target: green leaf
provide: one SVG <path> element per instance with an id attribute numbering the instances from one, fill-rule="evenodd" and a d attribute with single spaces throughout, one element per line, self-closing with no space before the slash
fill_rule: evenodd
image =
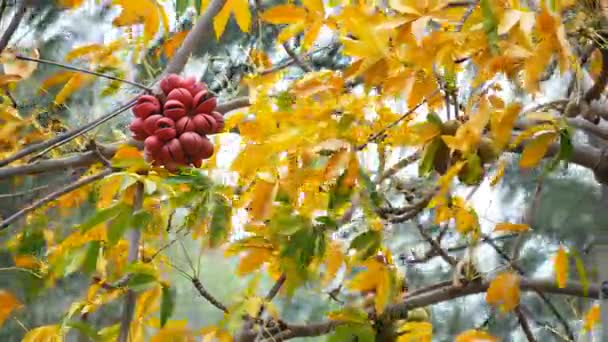
<path id="1" fill-rule="evenodd" d="M 374 329 L 370 325 L 366 324 L 345 324 L 337 327 L 332 335 L 328 336 L 327 342 L 332 342 L 357 341 L 375 341 L 375 336 Z"/>
<path id="2" fill-rule="evenodd" d="M 70 328 L 75 329 L 81 334 L 85 335 L 93 341 L 97 342 L 98 341 L 103 341 L 102 336 L 96 331 L 94 327 L 89 324 L 88 324 L 83 321 L 71 321 L 66 323 L 66 326 Z"/>
<path id="3" fill-rule="evenodd" d="M 568 162 L 573 154 L 573 149 L 572 138 L 570 130 L 566 128 L 559 130 L 560 147 L 558 154 L 554 158 L 547 166 L 546 172 L 552 171 L 558 166 L 560 161 L 564 161 Z"/>
<path id="4" fill-rule="evenodd" d="M 153 217 L 151 216 L 153 215 L 148 212 L 143 211 L 139 211 L 133 215 L 131 223 L 132 228 L 140 230 L 144 230 L 152 221 Z"/>
<path id="5" fill-rule="evenodd" d="M 436 125 L 440 128 L 442 127 L 442 123 L 443 124 L 441 119 L 436 112 L 430 112 L 427 116 L 427 121 Z"/>
<path id="6" fill-rule="evenodd" d="M 209 230 L 209 242 L 211 247 L 215 247 L 226 240 L 228 234 L 231 230 L 231 209 L 226 198 L 220 194 L 214 194 L 213 199 L 213 206 L 212 217 Z"/>
<path id="7" fill-rule="evenodd" d="M 155 275 L 147 273 L 133 273 L 126 284 L 128 288 L 134 291 L 141 291 L 148 288 L 158 280 Z"/>
<path id="8" fill-rule="evenodd" d="M 82 271 L 87 274 L 90 274 L 95 271 L 100 250 L 101 245 L 99 241 L 92 241 L 88 243 L 87 249 L 82 265 Z"/>
<path id="9" fill-rule="evenodd" d="M 130 208 L 130 206 L 124 202 L 120 202 L 110 207 L 98 210 L 90 217 L 83 223 L 78 227 L 84 232 L 94 227 L 115 217 L 124 211 Z"/>
<path id="10" fill-rule="evenodd" d="M 160 325 L 162 329 L 173 313 L 175 305 L 176 292 L 174 288 L 168 286 L 162 285 L 162 292 L 160 312 Z"/>
<path id="11" fill-rule="evenodd" d="M 339 227 L 338 226 L 337 222 L 332 218 L 328 216 L 320 216 L 315 218 L 315 221 L 320 224 L 324 226 L 325 229 L 335 230 Z"/>
<path id="12" fill-rule="evenodd" d="M 123 211 L 111 221 L 110 225 L 108 226 L 107 235 L 109 245 L 113 246 L 121 239 L 125 232 L 129 227 L 132 221 L 131 222 L 132 217 L 131 210 Z"/>
<path id="13" fill-rule="evenodd" d="M 498 42 L 499 38 L 497 29 L 498 27 L 498 21 L 492 7 L 491 0 L 480 0 L 480 6 L 482 10 L 483 18 L 483 25 L 490 47 L 491 52 L 495 55 L 499 54 L 498 46 Z"/>
<path id="14" fill-rule="evenodd" d="M 360 234 L 354 238 L 351 242 L 349 249 L 354 249 L 357 251 L 357 255 L 359 259 L 366 259 L 377 251 L 381 244 L 381 233 L 377 231 L 372 230 L 368 230 Z"/>
<path id="15" fill-rule="evenodd" d="M 275 212 L 269 224 L 269 228 L 275 233 L 282 235 L 292 235 L 301 229 L 307 226 L 307 220 L 303 217 L 294 213 L 292 208 L 287 205 L 283 205 L 275 208 Z"/>
<path id="16" fill-rule="evenodd" d="M 202 0 L 193 0 L 194 2 L 195 7 L 196 9 L 196 13 L 199 14 L 201 13 L 201 10 Z"/>
<path id="17" fill-rule="evenodd" d="M 467 156 L 467 162 L 459 175 L 459 179 L 465 184 L 470 185 L 477 185 L 482 180 L 484 171 L 482 165 L 481 160 L 478 154 L 472 153 Z"/>
<path id="18" fill-rule="evenodd" d="M 433 170 L 435 157 L 438 150 L 440 146 L 443 142 L 441 138 L 437 137 L 430 142 L 424 149 L 422 160 L 419 165 L 418 173 L 420 177 L 427 177 L 431 172 Z"/>
<path id="19" fill-rule="evenodd" d="M 372 182 L 370 178 L 365 171 L 361 168 L 359 173 L 359 177 L 362 182 L 365 186 L 368 195 L 370 199 L 373 206 L 378 207 L 381 205 L 381 199 L 376 190 L 376 187 L 374 182 Z"/>
<path id="20" fill-rule="evenodd" d="M 176 16 L 179 18 L 191 4 L 191 0 L 176 0 Z M 200 0 L 199 2 L 199 7 L 200 5 Z"/>
<path id="21" fill-rule="evenodd" d="M 17 250 L 17 254 L 31 254 L 36 255 L 41 254 L 46 245 L 46 242 L 43 231 L 38 229 L 33 230 L 25 230 L 22 236 L 19 240 Z"/>

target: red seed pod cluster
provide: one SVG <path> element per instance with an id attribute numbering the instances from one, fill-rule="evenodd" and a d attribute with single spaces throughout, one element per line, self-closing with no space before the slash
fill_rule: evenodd
<path id="1" fill-rule="evenodd" d="M 129 126 L 135 140 L 144 141 L 146 158 L 153 162 L 155 166 L 163 166 L 174 172 L 178 166 L 193 165 L 200 168 L 202 160 L 210 158 L 213 154 L 214 148 L 207 135 L 221 132 L 224 127 L 224 118 L 219 112 L 215 111 L 217 105 L 216 98 L 210 94 L 205 84 L 197 82 L 193 77 L 184 78 L 177 75 L 171 74 L 161 81 L 160 86 L 165 96 L 163 100 L 151 95 L 141 95 L 132 110 L 135 118 Z"/>

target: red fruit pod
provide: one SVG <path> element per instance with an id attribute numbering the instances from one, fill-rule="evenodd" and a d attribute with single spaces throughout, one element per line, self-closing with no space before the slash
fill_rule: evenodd
<path id="1" fill-rule="evenodd" d="M 144 124 L 143 127 L 145 132 L 149 135 L 153 135 L 157 127 L 157 121 L 163 118 L 163 116 L 158 114 L 156 114 L 150 116 L 144 120 Z"/>
<path id="2" fill-rule="evenodd" d="M 221 113 L 217 112 L 213 111 L 215 112 L 211 112 L 210 115 L 211 116 L 215 119 L 216 122 L 218 127 L 216 132 L 213 133 L 218 133 L 222 132 L 225 126 L 225 121 L 223 116 Z"/>
<path id="3" fill-rule="evenodd" d="M 203 114 L 198 114 L 194 116 L 193 115 L 192 119 L 194 123 L 196 132 L 202 135 L 209 134 L 212 132 L 212 125 L 205 115 Z"/>
<path id="4" fill-rule="evenodd" d="M 164 141 L 168 141 L 176 137 L 176 133 L 174 121 L 166 117 L 164 117 L 156 121 L 156 128 L 154 134 L 160 139 Z"/>
<path id="5" fill-rule="evenodd" d="M 145 152 L 149 152 L 152 156 L 158 153 L 162 148 L 164 144 L 162 140 L 158 137 L 156 135 L 152 135 L 145 139 L 144 144 L 145 148 Z"/>
<path id="6" fill-rule="evenodd" d="M 183 117 L 187 114 L 187 110 L 185 106 L 182 102 L 175 100 L 170 100 L 165 103 L 163 112 L 165 116 L 170 118 L 176 121 Z"/>
<path id="7" fill-rule="evenodd" d="M 186 156 L 185 154 L 182 146 L 179 139 L 175 138 L 166 143 L 166 144 L 173 159 L 176 163 L 184 165 L 186 164 Z"/>
<path id="8" fill-rule="evenodd" d="M 195 78 L 191 76 L 190 77 L 182 78 L 181 82 L 180 83 L 180 87 L 185 88 L 189 90 L 194 88 L 197 84 L 197 82 Z"/>
<path id="9" fill-rule="evenodd" d="M 195 115 L 196 114 L 208 114 L 212 112 L 216 108 L 217 104 L 217 100 L 214 96 L 203 101 L 202 103 L 198 104 L 194 110 Z"/>
<path id="10" fill-rule="evenodd" d="M 162 148 L 157 156 L 159 160 L 161 165 L 165 166 L 166 169 L 173 172 L 177 170 L 178 166 L 178 164 L 174 159 L 170 151 L 168 144 L 167 144 L 162 147 Z"/>
<path id="11" fill-rule="evenodd" d="M 175 126 L 176 128 L 177 135 L 180 136 L 184 133 L 187 132 L 192 132 L 196 131 L 196 127 L 194 122 L 191 117 L 187 116 L 184 116 L 176 122 Z"/>
<path id="12" fill-rule="evenodd" d="M 183 78 L 178 75 L 174 74 L 170 74 L 162 80 L 160 84 L 160 88 L 161 88 L 165 95 L 167 95 L 174 89 L 180 87 L 183 81 Z"/>
<path id="13" fill-rule="evenodd" d="M 208 90 L 207 86 L 203 83 L 196 82 L 192 87 L 185 87 L 189 90 L 193 97 L 197 94 L 203 91 L 207 92 Z"/>
<path id="14" fill-rule="evenodd" d="M 192 108 L 193 98 L 193 97 L 189 91 L 185 88 L 176 88 L 171 91 L 167 96 L 167 103 L 171 102 L 172 101 L 178 101 L 183 104 L 183 105 L 186 109 L 187 110 L 191 108 Z"/>
<path id="15" fill-rule="evenodd" d="M 142 141 L 148 137 L 148 135 L 144 129 L 144 120 L 140 118 L 135 118 L 130 125 L 129 128 L 133 134 L 133 137 L 135 140 Z"/>
<path id="16" fill-rule="evenodd" d="M 136 117 L 144 119 L 148 117 L 153 114 L 160 114 L 161 110 L 161 106 L 159 101 L 155 96 L 147 95 L 142 95 L 137 99 L 137 103 L 132 109 L 132 111 Z"/>
<path id="17" fill-rule="evenodd" d="M 214 151 L 214 147 L 210 140 L 207 137 L 203 136 L 202 139 L 203 143 L 200 150 L 197 156 L 203 159 L 207 159 L 209 158 L 213 155 Z"/>
<path id="18" fill-rule="evenodd" d="M 195 167 L 200 168 L 202 164 L 202 159 L 195 159 L 194 161 L 193 159 L 191 163 L 195 166 Z"/>
<path id="19" fill-rule="evenodd" d="M 198 133 L 192 132 L 186 132 L 179 136 L 179 140 L 183 149 L 185 153 L 189 158 L 193 159 L 197 157 L 204 144 L 203 139 Z"/>
<path id="20" fill-rule="evenodd" d="M 200 91 L 193 97 L 193 107 L 195 108 L 206 100 L 212 97 L 213 96 L 209 93 L 207 89 Z"/>

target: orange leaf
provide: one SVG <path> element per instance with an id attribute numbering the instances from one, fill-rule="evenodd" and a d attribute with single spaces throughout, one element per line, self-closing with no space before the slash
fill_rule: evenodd
<path id="1" fill-rule="evenodd" d="M 503 223 L 498 223 L 495 227 L 494 231 L 519 232 L 524 232 L 530 230 L 530 228 L 528 224 L 523 224 Z"/>
<path id="2" fill-rule="evenodd" d="M 279 5 L 271 8 L 262 13 L 261 18 L 265 21 L 274 24 L 290 24 L 304 20 L 306 16 L 306 11 L 304 8 L 295 6 L 290 4 L 283 5 Z"/>
<path id="3" fill-rule="evenodd" d="M 12 294 L 4 290 L 0 290 L 0 327 L 15 308 L 16 309 L 22 306 L 21 302 Z"/>
<path id="4" fill-rule="evenodd" d="M 498 307 L 504 312 L 508 312 L 518 306 L 520 300 L 519 277 L 517 274 L 509 272 L 503 272 L 496 277 L 491 283 L 487 291 L 486 300 L 487 303 Z"/>
<path id="5" fill-rule="evenodd" d="M 564 288 L 566 285 L 568 274 L 568 269 L 569 265 L 568 260 L 568 254 L 561 245 L 554 259 L 554 265 L 556 280 L 557 284 L 559 288 Z"/>
<path id="6" fill-rule="evenodd" d="M 241 259 L 238 268 L 237 273 L 240 275 L 244 275 L 256 270 L 266 261 L 271 258 L 271 251 L 264 249 L 257 248 L 252 250 Z"/>
<path id="7" fill-rule="evenodd" d="M 471 329 L 464 332 L 458 335 L 454 341 L 455 342 L 498 342 L 499 340 L 495 337 L 484 331 Z"/>
<path id="8" fill-rule="evenodd" d="M 591 308 L 585 315 L 584 320 L 584 329 L 585 331 L 589 331 L 593 330 L 594 326 L 600 323 L 600 308 L 598 304 L 594 304 Z"/>

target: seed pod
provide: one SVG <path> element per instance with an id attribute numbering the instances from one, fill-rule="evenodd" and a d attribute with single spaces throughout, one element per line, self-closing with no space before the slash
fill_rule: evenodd
<path id="1" fill-rule="evenodd" d="M 189 91 L 195 88 L 197 84 L 197 82 L 195 78 L 193 77 L 187 77 L 182 79 L 180 83 L 180 87 L 183 88 L 188 89 Z"/>
<path id="2" fill-rule="evenodd" d="M 202 139 L 203 143 L 197 157 L 199 157 L 202 159 L 207 159 L 211 157 L 213 155 L 214 151 L 214 147 L 210 140 L 205 136 L 203 136 Z"/>
<path id="3" fill-rule="evenodd" d="M 187 89 L 188 89 L 193 97 L 197 94 L 203 91 L 207 92 L 208 90 L 207 86 L 203 83 L 196 82 L 193 86 L 189 87 L 183 87 Z"/>
<path id="4" fill-rule="evenodd" d="M 138 117 L 133 120 L 129 127 L 129 128 L 133 134 L 133 137 L 135 140 L 142 141 L 147 138 L 149 134 L 147 134 L 144 128 L 144 120 Z"/>
<path id="5" fill-rule="evenodd" d="M 159 152 L 163 146 L 163 141 L 158 137 L 154 135 L 152 135 L 145 139 L 144 145 L 145 147 L 145 152 L 148 152 L 153 155 Z"/>
<path id="6" fill-rule="evenodd" d="M 153 134 L 157 136 L 164 141 L 168 141 L 176 137 L 176 133 L 174 121 L 169 118 L 165 117 L 156 121 L 156 128 Z"/>
<path id="7" fill-rule="evenodd" d="M 220 113 L 215 111 L 210 113 L 210 117 L 211 115 L 215 120 L 217 124 L 217 130 L 213 133 L 218 133 L 222 132 L 225 126 L 225 121 L 223 115 Z"/>
<path id="8" fill-rule="evenodd" d="M 160 114 L 161 110 L 161 106 L 160 103 L 156 97 L 151 95 L 142 95 L 137 99 L 137 103 L 132 109 L 132 111 L 136 117 L 144 119 L 148 117 L 153 114 Z"/>
<path id="9" fill-rule="evenodd" d="M 196 114 L 198 115 L 193 116 L 192 120 L 193 120 L 196 130 L 196 132 L 202 135 L 208 134 L 212 133 L 212 129 L 213 127 L 211 123 L 207 118 L 206 115 L 200 114 Z"/>
<path id="10" fill-rule="evenodd" d="M 187 89 L 183 88 L 176 88 L 171 91 L 167 96 L 167 103 L 168 103 L 172 101 L 179 101 L 188 111 L 191 107 L 192 109 L 193 97 Z"/>
<path id="11" fill-rule="evenodd" d="M 192 160 L 192 163 L 195 167 L 200 168 L 202 164 L 202 159 L 194 159 L 196 160 Z"/>
<path id="12" fill-rule="evenodd" d="M 150 116 L 144 120 L 144 125 L 143 127 L 145 131 L 148 135 L 153 135 L 157 127 L 156 125 L 158 120 L 162 119 L 163 117 L 162 115 L 156 114 Z"/>
<path id="13" fill-rule="evenodd" d="M 208 114 L 212 112 L 217 106 L 217 101 L 215 97 L 212 97 L 208 99 L 197 105 L 193 112 L 196 114 Z"/>
<path id="14" fill-rule="evenodd" d="M 173 159 L 176 163 L 184 165 L 186 163 L 186 159 L 183 148 L 181 144 L 179 139 L 175 138 L 166 143 L 166 146 L 168 146 L 169 151 Z"/>
<path id="15" fill-rule="evenodd" d="M 177 135 L 180 136 L 184 133 L 187 132 L 194 132 L 196 131 L 196 127 L 194 122 L 190 116 L 184 116 L 176 122 L 176 127 Z"/>
<path id="16" fill-rule="evenodd" d="M 180 87 L 183 81 L 183 78 L 175 74 L 170 74 L 162 80 L 160 84 L 160 88 L 161 88 L 165 95 L 167 95 L 174 89 Z"/>
<path id="17" fill-rule="evenodd" d="M 177 100 L 170 100 L 165 103 L 164 108 L 164 115 L 176 121 L 183 117 L 187 114 L 187 110 L 184 104 L 181 102 Z"/>
<path id="18" fill-rule="evenodd" d="M 194 96 L 193 101 L 193 107 L 195 108 L 201 104 L 205 101 L 212 97 L 212 96 L 206 89 L 204 90 L 199 92 Z"/>
<path id="19" fill-rule="evenodd" d="M 179 136 L 179 140 L 184 151 L 186 155 L 192 159 L 196 158 L 200 152 L 199 152 L 203 147 L 204 142 L 202 137 L 198 133 L 192 132 L 185 132 Z"/>

